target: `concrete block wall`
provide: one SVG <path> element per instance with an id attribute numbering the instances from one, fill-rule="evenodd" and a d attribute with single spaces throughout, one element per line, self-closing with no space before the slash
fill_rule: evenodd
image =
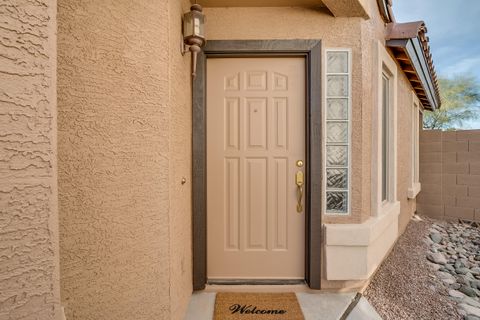
<path id="1" fill-rule="evenodd" d="M 452 219 L 462 219 L 480 221 L 480 130 L 451 131 L 425 130 L 420 132 L 420 181 L 422 189 L 417 198 L 417 213 L 439 218 Z"/>

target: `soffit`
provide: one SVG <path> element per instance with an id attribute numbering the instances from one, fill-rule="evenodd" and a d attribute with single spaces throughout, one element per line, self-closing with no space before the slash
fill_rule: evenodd
<path id="1" fill-rule="evenodd" d="M 369 19 L 368 13 L 365 7 L 366 2 L 362 0 L 322 0 L 325 5 L 332 13 L 336 17 L 361 17 L 365 19 Z"/>
<path id="2" fill-rule="evenodd" d="M 260 0 L 198 0 L 197 2 L 204 7 L 325 7 L 336 17 L 361 17 L 368 19 L 369 17 L 363 4 L 364 0 Z"/>
<path id="3" fill-rule="evenodd" d="M 262 1 L 256 0 L 200 0 L 196 2 L 205 7 L 296 7 L 294 6 L 308 7 L 323 6 L 323 2 L 320 0 L 260 0 Z"/>
<path id="4" fill-rule="evenodd" d="M 429 40 L 426 35 L 427 29 L 423 21 L 416 21 L 418 22 L 400 23 L 392 22 L 387 25 L 387 29 L 386 44 L 391 50 L 410 82 L 423 106 L 427 109 L 434 110 L 440 107 L 441 103 L 437 78 L 428 42 Z"/>

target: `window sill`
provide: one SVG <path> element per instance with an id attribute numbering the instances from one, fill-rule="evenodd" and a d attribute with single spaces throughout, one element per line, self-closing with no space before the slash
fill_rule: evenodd
<path id="1" fill-rule="evenodd" d="M 345 212 L 332 212 L 324 211 L 324 213 L 322 213 L 326 216 L 333 217 L 346 217 L 350 216 L 350 212 L 349 211 Z"/>
<path id="2" fill-rule="evenodd" d="M 408 193 L 407 195 L 408 199 L 415 199 L 418 194 L 421 190 L 421 185 L 419 182 L 415 182 L 412 187 L 408 188 Z"/>

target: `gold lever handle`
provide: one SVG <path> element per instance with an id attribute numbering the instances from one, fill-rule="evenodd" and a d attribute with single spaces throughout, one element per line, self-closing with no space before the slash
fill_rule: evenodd
<path id="1" fill-rule="evenodd" d="M 303 195 L 304 175 L 302 171 L 297 171 L 295 178 L 295 180 L 297 187 L 297 212 L 301 213 L 303 210 L 302 201 Z"/>

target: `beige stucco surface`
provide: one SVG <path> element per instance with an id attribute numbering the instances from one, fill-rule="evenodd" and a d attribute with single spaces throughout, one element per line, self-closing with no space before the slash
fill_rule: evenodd
<path id="1" fill-rule="evenodd" d="M 325 4 L 335 17 L 362 17 L 368 20 L 368 14 L 369 8 L 366 6 L 370 0 L 323 0 L 324 5 Z"/>
<path id="2" fill-rule="evenodd" d="M 396 62 L 397 85 L 396 89 L 397 93 L 397 148 L 396 153 L 397 196 L 400 212 L 396 217 L 393 225 L 398 231 L 398 235 L 402 234 L 416 209 L 415 200 L 407 197 L 408 190 L 411 186 L 410 180 L 412 169 L 411 162 L 413 137 L 411 133 L 413 100 L 412 99 L 413 90 L 407 78 Z M 379 103 L 377 96 L 378 89 L 376 85 L 379 71 L 377 67 L 379 57 L 376 53 L 376 42 L 380 41 L 381 46 L 385 41 L 385 32 L 384 23 L 378 13 L 371 12 L 370 19 L 361 23 L 363 49 L 362 52 L 363 62 L 362 75 L 363 79 L 362 83 L 363 89 L 362 101 L 363 111 L 363 132 L 365 136 L 376 137 L 375 126 L 371 123 L 375 117 L 373 107 Z M 365 213 L 373 212 L 374 203 L 372 203 L 371 192 L 374 192 L 375 184 L 371 181 L 374 177 L 371 163 L 374 150 L 372 140 L 364 139 L 362 147 L 364 172 L 369 172 L 363 176 L 362 187 L 363 191 L 362 207 Z M 397 237 L 391 238 L 392 232 L 388 231 L 381 238 L 381 243 L 389 245 L 378 250 L 372 244 L 365 249 L 369 251 L 367 262 L 371 273 L 378 266 L 389 251 Z M 349 281 L 328 281 L 323 281 L 322 287 L 336 288 L 341 287 L 353 287 L 362 284 Z M 347 256 L 339 259 L 342 253 L 331 251 L 337 258 L 337 262 L 344 261 L 352 258 Z M 350 250 L 359 250 L 359 244 L 350 246 Z M 327 266 L 335 261 L 326 261 Z M 372 2 L 370 8 L 377 7 Z M 332 270 L 336 267 L 330 265 Z M 356 272 L 350 272 L 351 276 Z"/>
<path id="3" fill-rule="evenodd" d="M 170 193 L 170 206 L 169 210 L 170 224 L 170 304 L 170 319 L 182 319 L 186 311 L 192 290 L 192 203 L 191 199 L 192 191 L 192 156 L 191 152 L 192 148 L 191 138 L 192 132 L 192 115 L 190 54 L 182 56 L 179 49 L 181 42 L 181 19 L 183 12 L 189 11 L 190 1 L 169 0 L 169 18 L 170 22 L 169 39 L 169 88 L 170 99 L 169 106 L 171 111 L 170 124 L 174 129 L 170 131 L 170 163 L 169 167 L 170 177 L 169 187 Z M 183 177 L 186 177 L 186 184 L 181 183 Z"/>
<path id="4" fill-rule="evenodd" d="M 189 1 L 164 0 L 156 2 L 58 0 L 58 150 L 59 218 L 57 217 L 56 106 L 55 2 L 42 0 L 32 2 L 19 0 L 14 4 L 0 4 L 1 15 L 0 120 L 1 175 L 0 190 L 1 217 L 0 222 L 0 286 L 0 316 L 52 319 L 58 314 L 60 277 L 62 301 L 68 319 L 182 319 L 191 291 L 191 124 L 190 55 L 180 55 L 180 21 L 182 12 L 188 11 Z M 359 223 L 367 221 L 371 215 L 372 104 L 377 103 L 372 85 L 376 76 L 373 42 L 383 39 L 383 23 L 377 13 L 375 0 L 365 1 L 370 18 L 334 18 L 324 9 L 300 8 L 207 8 L 207 39 L 321 39 L 323 48 L 350 48 L 352 52 L 352 213 L 346 217 L 324 216 L 323 223 Z M 398 147 L 397 192 L 401 207 L 398 230 L 402 233 L 415 207 L 415 201 L 406 197 L 409 186 L 411 141 L 410 130 L 411 87 L 402 72 L 398 69 Z M 359 285 L 354 281 L 324 281 L 321 287 L 334 288 Z M 58 271 L 58 218 L 60 223 L 60 275 Z"/>
<path id="5" fill-rule="evenodd" d="M 412 97 L 413 89 L 406 76 L 396 62 L 397 66 L 397 178 L 397 199 L 400 203 L 400 212 L 398 220 L 399 235 L 402 234 L 416 209 L 415 200 L 407 197 L 408 190 L 411 186 L 410 180 L 412 168 L 411 163 L 413 137 L 411 133 L 411 127 L 412 123 L 411 114 L 413 103 Z M 369 1 L 370 19 L 361 23 L 361 34 L 363 47 L 362 54 L 363 60 L 362 77 L 363 92 L 362 101 L 363 134 L 370 137 L 375 136 L 374 126 L 372 126 L 373 110 L 372 106 L 379 103 L 376 98 L 378 89 L 375 85 L 379 70 L 376 66 L 377 60 L 375 42 L 385 43 L 385 25 L 377 9 L 376 1 Z M 362 199 L 364 213 L 372 212 L 371 193 L 367 191 L 372 189 L 371 171 L 372 140 L 364 139 L 362 147 L 364 172 L 369 172 L 363 176 L 362 187 L 364 191 Z"/>
<path id="6" fill-rule="evenodd" d="M 389 213 L 376 217 L 372 217 L 364 223 L 360 224 L 334 224 L 326 225 L 325 256 L 327 260 L 326 267 L 326 278 L 329 280 L 368 280 L 387 254 L 398 235 L 398 221 L 399 207 Z M 347 282 L 341 282 L 343 287 L 348 286 Z M 328 281 L 333 285 L 336 281 Z M 401 206 L 397 201 L 397 207 Z"/>
<path id="7" fill-rule="evenodd" d="M 374 105 L 378 104 L 376 81 L 378 75 L 376 47 L 377 40 L 383 45 L 385 41 L 385 25 L 378 11 L 376 1 L 365 1 L 365 7 L 369 8 L 370 19 L 362 21 L 360 25 L 362 48 L 361 54 L 362 58 L 362 79 L 361 83 L 362 97 L 361 101 L 362 109 L 362 133 L 365 138 L 362 142 L 361 149 L 357 149 L 362 155 L 362 170 L 363 174 L 361 183 L 362 195 L 362 221 L 369 217 L 374 207 L 371 202 L 372 178 L 371 166 L 373 147 L 371 138 L 376 135 L 374 126 L 372 124 Z M 408 190 L 411 186 L 410 180 L 411 174 L 411 157 L 413 138 L 411 134 L 411 111 L 413 107 L 412 99 L 413 89 L 397 62 L 397 184 L 397 199 L 400 203 L 400 211 L 398 224 L 399 234 L 402 234 L 416 209 L 415 200 L 407 197 Z M 339 223 L 336 221 L 326 221 L 331 222 Z"/>
<path id="8" fill-rule="evenodd" d="M 59 305 L 58 232 L 56 168 L 56 157 L 57 153 L 56 140 L 56 1 L 48 0 L 28 1 L 27 0 L 0 3 L 0 189 L 0 319 L 59 319 Z"/>
<path id="9" fill-rule="evenodd" d="M 58 82 L 59 180 L 61 283 L 62 303 L 65 307 L 67 319 L 181 319 L 191 293 L 191 101 L 189 55 L 183 57 L 180 52 L 180 15 L 189 8 L 187 3 L 178 1 L 92 1 L 60 0 L 58 8 Z M 181 177 L 186 177 L 187 183 L 181 184 Z"/>
<path id="10" fill-rule="evenodd" d="M 398 223 L 399 229 L 399 234 L 404 233 L 405 229 L 416 209 L 416 199 L 408 199 L 408 189 L 413 186 L 411 182 L 412 164 L 412 146 L 413 142 L 412 127 L 413 90 L 410 83 L 403 72 L 398 69 L 398 92 L 397 96 L 398 102 L 397 122 L 398 120 L 397 132 L 398 136 L 397 155 L 397 198 L 401 205 L 401 210 Z"/>

